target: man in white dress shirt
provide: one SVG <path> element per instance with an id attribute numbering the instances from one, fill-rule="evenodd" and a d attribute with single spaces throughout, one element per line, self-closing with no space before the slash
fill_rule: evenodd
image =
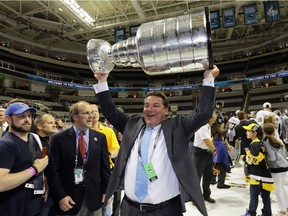
<path id="1" fill-rule="evenodd" d="M 189 150 L 189 142 L 195 132 L 210 119 L 213 112 L 215 98 L 214 79 L 219 73 L 219 69 L 215 66 L 210 70 L 207 69 L 204 73 L 203 85 L 198 108 L 186 116 L 176 116 L 172 118 L 167 118 L 169 104 L 164 93 L 156 91 L 148 92 L 144 100 L 143 114 L 130 116 L 118 110 L 112 100 L 107 82 L 108 74 L 102 73 L 94 74 L 99 83 L 94 85 L 95 91 L 103 114 L 116 129 L 123 134 L 120 150 L 117 159 L 109 184 L 106 195 L 106 200 L 110 198 L 115 191 L 124 188 L 125 196 L 121 208 L 121 216 L 147 215 L 152 216 L 182 216 L 184 210 L 184 203 L 191 200 L 203 215 L 207 215 L 207 213 L 197 174 L 192 155 Z M 147 193 L 142 200 L 137 194 L 137 163 L 141 163 L 142 167 L 146 174 L 146 179 L 142 186 L 148 185 Z M 141 141 L 144 136 L 145 130 L 150 127 L 153 127 L 148 149 L 148 162 L 143 164 L 142 157 L 142 146 L 144 146 Z"/>
<path id="2" fill-rule="evenodd" d="M 214 112 L 208 123 L 200 128 L 195 134 L 194 143 L 194 149 L 195 163 L 199 179 L 201 180 L 202 177 L 202 188 L 203 192 L 204 200 L 211 203 L 215 203 L 216 201 L 210 197 L 211 193 L 210 186 L 212 178 L 213 172 L 212 173 L 213 167 L 213 156 L 216 152 L 216 148 L 212 140 L 211 130 L 211 126 L 215 123 L 217 116 L 216 112 Z"/>

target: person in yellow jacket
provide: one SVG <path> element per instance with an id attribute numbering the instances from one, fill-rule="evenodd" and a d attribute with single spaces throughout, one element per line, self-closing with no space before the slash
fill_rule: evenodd
<path id="1" fill-rule="evenodd" d="M 107 142 L 108 147 L 108 151 L 110 155 L 110 166 L 111 170 L 113 169 L 114 165 L 113 161 L 111 160 L 117 157 L 120 146 L 115 133 L 113 129 L 109 127 L 104 126 L 101 122 L 99 122 L 100 117 L 99 112 L 98 106 L 95 104 L 91 104 L 92 111 L 93 115 L 94 113 L 92 121 L 92 128 L 90 129 L 93 129 L 104 134 L 105 134 Z M 111 197 L 110 201 L 106 207 L 103 207 L 102 215 L 105 216 L 111 216 L 112 214 L 113 197 L 112 199 Z"/>
<path id="2" fill-rule="evenodd" d="M 113 129 L 109 127 L 104 126 L 99 120 L 100 118 L 98 107 L 96 104 L 91 104 L 93 115 L 94 113 L 93 117 L 92 128 L 90 129 L 93 129 L 104 134 L 105 134 L 107 141 L 108 149 L 110 156 L 110 168 L 112 169 L 114 166 L 114 162 L 113 164 L 112 159 L 117 157 L 120 146 L 117 139 L 116 135 Z"/>
<path id="3" fill-rule="evenodd" d="M 244 216 L 257 216 L 258 198 L 261 194 L 263 204 L 262 215 L 265 216 L 272 216 L 271 205 L 270 192 L 274 190 L 273 178 L 272 178 L 270 170 L 266 162 L 265 153 L 265 149 L 263 143 L 262 144 L 263 132 L 261 126 L 255 123 L 252 123 L 247 126 L 242 126 L 246 131 L 247 138 L 252 140 L 251 144 L 246 156 L 243 159 L 247 168 L 247 172 L 245 172 L 246 176 L 246 180 L 250 185 L 250 199 L 249 208 Z"/>

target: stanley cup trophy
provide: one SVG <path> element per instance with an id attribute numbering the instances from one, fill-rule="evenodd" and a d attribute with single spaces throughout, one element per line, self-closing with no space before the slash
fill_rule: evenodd
<path id="1" fill-rule="evenodd" d="M 209 13 L 208 7 L 204 11 L 196 14 L 188 14 L 176 17 L 145 23 L 140 26 L 137 31 L 136 37 L 130 37 L 126 40 L 121 41 L 111 46 L 107 41 L 100 39 L 90 39 L 87 45 L 87 56 L 90 67 L 94 73 L 108 73 L 113 70 L 115 65 L 121 66 L 140 67 L 149 75 L 154 75 L 180 73 L 195 71 L 204 69 L 202 63 L 204 60 L 208 61 L 209 69 L 213 67 L 211 36 Z"/>

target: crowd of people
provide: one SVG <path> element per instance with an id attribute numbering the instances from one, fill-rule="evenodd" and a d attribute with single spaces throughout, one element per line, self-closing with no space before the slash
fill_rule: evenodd
<path id="1" fill-rule="evenodd" d="M 105 122 L 100 122 L 98 105 L 82 101 L 72 104 L 69 111 L 71 126 L 66 127 L 60 119 L 56 119 L 48 113 L 36 115 L 37 109 L 28 106 L 27 102 L 21 99 L 11 99 L 6 109 L 0 108 L 0 211 L 2 216 L 48 216 L 63 215 L 86 216 L 133 216 L 137 215 L 162 216 L 181 216 L 185 210 L 185 203 L 191 201 L 203 216 L 208 215 L 205 202 L 216 203 L 209 185 L 216 183 L 219 190 L 231 188 L 225 181 L 227 174 L 236 166 L 244 165 L 243 176 L 250 185 L 250 204 L 242 211 L 245 216 L 256 216 L 259 194 L 264 205 L 262 211 L 262 216 L 272 216 L 270 193 L 274 188 L 279 205 L 278 215 L 288 215 L 288 199 L 284 185 L 288 168 L 285 144 L 288 140 L 288 117 L 271 111 L 272 106 L 268 102 L 263 104 L 263 109 L 253 117 L 238 109 L 234 116 L 229 118 L 215 108 L 215 95 L 214 80 L 219 74 L 218 67 L 209 70 L 206 66 L 198 107 L 186 116 L 168 116 L 169 103 L 165 94 L 159 91 L 152 91 L 145 94 L 143 114 L 128 116 L 113 103 L 107 82 L 108 74 L 96 72 L 95 77 L 98 83 L 93 85 Z"/>
<path id="2" fill-rule="evenodd" d="M 203 196 L 206 201 L 212 203 L 217 202 L 211 196 L 210 184 L 217 183 L 217 188 L 222 189 L 229 189 L 230 185 L 225 184 L 226 173 L 229 173 L 232 167 L 239 166 L 244 162 L 243 174 L 246 180 L 250 185 L 250 203 L 244 216 L 257 216 L 258 196 L 261 195 L 263 206 L 262 215 L 268 216 L 272 215 L 270 192 L 274 190 L 276 196 L 279 209 L 276 215 L 288 215 L 288 197 L 284 185 L 286 181 L 288 166 L 286 144 L 287 146 L 287 129 L 288 125 L 287 116 L 288 113 L 286 109 L 282 113 L 278 110 L 272 111 L 272 105 L 268 102 L 264 102 L 262 110 L 248 114 L 241 110 L 237 110 L 234 116 L 229 117 L 216 110 L 207 124 L 201 128 L 195 133 L 194 146 L 195 161 L 200 179 L 203 177 L 202 183 L 203 187 Z M 218 180 L 213 180 L 213 176 L 218 176 Z"/>
<path id="3" fill-rule="evenodd" d="M 16 98 L 9 101 L 7 109 L 0 109 L 1 136 L 0 143 L 0 209 L 1 215 L 9 216 L 20 215 L 26 216 L 85 215 L 112 215 L 113 201 L 104 207 L 103 202 L 114 163 L 112 162 L 117 156 L 119 148 L 119 141 L 113 129 L 99 122 L 99 113 L 96 105 L 81 100 L 70 107 L 71 126 L 66 128 L 61 119 L 55 119 L 50 113 L 42 113 L 33 118 L 37 110 L 29 106 L 25 100 Z M 118 205 L 114 209 L 113 215 L 119 215 L 119 209 L 120 197 L 113 202 Z"/>

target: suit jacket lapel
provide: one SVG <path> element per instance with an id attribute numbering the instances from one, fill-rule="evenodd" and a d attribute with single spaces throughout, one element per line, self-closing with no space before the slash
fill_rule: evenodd
<path id="1" fill-rule="evenodd" d="M 128 135 L 128 139 L 127 140 L 131 141 L 127 144 L 130 144 L 126 147 L 130 150 L 128 151 L 130 155 L 131 150 L 134 145 L 136 139 L 141 129 L 145 124 L 144 120 L 142 119 L 144 118 L 140 118 L 136 125 L 136 127 L 135 125 L 132 131 L 136 133 L 125 133 Z"/>
<path id="2" fill-rule="evenodd" d="M 121 146 L 120 151 L 118 157 L 122 158 L 121 161 L 127 161 L 130 155 L 132 149 L 139 133 L 141 129 L 145 124 L 145 123 L 142 117 L 137 121 L 136 125 L 132 124 L 133 128 L 130 127 L 130 125 L 127 125 L 126 130 L 128 130 L 128 132 L 125 131 L 125 137 L 122 141 L 122 143 L 126 143 L 125 144 Z M 126 163 L 122 163 L 120 168 L 121 172 L 119 173 L 123 173 Z"/>
<path id="3" fill-rule="evenodd" d="M 163 132 L 166 144 L 168 154 L 170 159 L 172 158 L 172 135 L 171 137 L 172 133 L 172 129 L 171 125 L 167 124 L 168 121 L 166 120 L 167 121 L 163 121 L 161 125 Z"/>
<path id="4" fill-rule="evenodd" d="M 90 144 L 93 142 L 97 142 L 98 140 L 97 136 L 93 133 L 94 132 L 89 129 L 89 146 L 88 144 L 89 148 L 88 150 L 90 150 L 91 146 Z"/>

